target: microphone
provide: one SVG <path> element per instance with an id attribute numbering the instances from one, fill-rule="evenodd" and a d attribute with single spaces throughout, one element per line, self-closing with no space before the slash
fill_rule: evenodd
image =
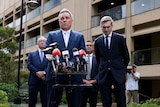
<path id="1" fill-rule="evenodd" d="M 52 54 L 52 52 L 53 48 L 51 47 L 47 47 L 49 48 L 46 48 L 42 50 L 44 53 L 46 57 L 46 59 L 50 61 L 54 59 L 53 58 L 51 54 Z"/>
<path id="2" fill-rule="evenodd" d="M 50 47 L 54 48 L 52 49 L 58 48 L 58 43 L 56 42 L 52 43 L 48 46 Z"/>
<path id="3" fill-rule="evenodd" d="M 53 49 L 52 47 L 47 47 L 49 48 L 46 48 L 42 50 L 44 53 L 45 54 L 51 54 Z"/>
<path id="4" fill-rule="evenodd" d="M 65 58 L 66 64 L 66 66 L 68 70 L 71 66 L 70 67 L 69 57 L 70 59 L 69 51 L 65 48 L 64 50 L 63 48 L 62 55 L 64 60 Z"/>
<path id="5" fill-rule="evenodd" d="M 86 62 L 87 62 L 86 53 L 82 48 L 80 51 L 79 49 L 79 54 L 80 58 L 84 59 L 85 61 Z"/>
<path id="6" fill-rule="evenodd" d="M 59 66 L 60 62 L 59 59 L 61 55 L 61 53 L 59 49 L 57 48 L 56 48 L 52 51 L 52 55 L 55 59 L 56 60 L 56 64 L 58 64 Z"/>
<path id="7" fill-rule="evenodd" d="M 76 68 L 75 66 L 75 71 L 80 71 L 80 63 L 79 56 L 79 52 L 77 48 L 74 48 L 72 49 L 73 55 L 74 56 L 76 60 L 76 65 L 75 63 Z"/>
<path id="8" fill-rule="evenodd" d="M 45 55 L 47 60 L 50 61 L 50 62 L 52 66 L 53 71 L 56 72 L 56 70 L 55 65 L 53 59 L 54 61 L 53 55 L 52 57 L 52 52 L 53 48 L 51 47 L 49 47 L 43 50 L 43 51 Z"/>
<path id="9" fill-rule="evenodd" d="M 80 64 L 79 56 L 79 52 L 77 48 L 74 48 L 72 49 L 73 55 L 76 59 L 77 64 Z"/>
<path id="10" fill-rule="evenodd" d="M 80 51 L 79 49 L 79 54 L 80 58 L 84 59 L 81 61 L 81 70 L 82 72 L 87 71 L 87 64 L 86 66 L 87 62 L 86 53 L 82 48 Z"/>

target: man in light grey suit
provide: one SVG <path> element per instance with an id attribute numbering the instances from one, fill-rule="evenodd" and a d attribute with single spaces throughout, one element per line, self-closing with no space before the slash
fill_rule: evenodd
<path id="1" fill-rule="evenodd" d="M 109 16 L 103 16 L 100 22 L 100 26 L 102 30 L 103 34 L 95 40 L 95 54 L 97 59 L 98 67 L 99 65 L 98 72 L 99 76 L 98 81 L 99 86 L 100 84 L 100 90 L 102 99 L 103 107 L 111 107 L 112 103 L 112 88 L 111 90 L 112 84 L 114 87 L 115 95 L 117 103 L 117 107 L 126 107 L 125 85 L 126 77 L 126 72 L 127 66 L 129 62 L 129 55 L 125 39 L 122 35 L 114 32 L 112 32 L 113 25 L 113 21 L 111 17 Z"/>
<path id="2" fill-rule="evenodd" d="M 61 30 L 52 31 L 48 33 L 48 37 L 47 40 L 46 45 L 49 46 L 49 44 L 56 42 L 58 43 L 58 47 L 61 52 L 64 50 L 62 49 L 66 49 L 69 51 L 69 55 L 70 55 L 69 61 L 74 62 L 75 62 L 75 58 L 74 60 L 72 49 L 76 47 L 79 51 L 81 49 L 86 50 L 85 48 L 84 35 L 79 32 L 72 30 L 71 27 L 73 21 L 73 17 L 71 12 L 67 9 L 62 9 L 59 14 L 58 18 L 60 29 Z M 75 88 L 71 89 L 69 88 L 65 88 L 66 92 L 66 96 L 68 104 L 68 107 L 78 107 L 80 106 L 81 96 L 81 89 L 79 88 Z M 51 92 L 53 92 L 53 96 L 51 96 L 53 100 L 49 105 L 53 107 L 58 107 L 58 106 L 60 103 L 62 95 L 63 89 L 64 88 L 56 88 Z M 68 76 L 69 75 L 57 75 L 56 79 L 57 80 L 51 83 L 54 84 L 55 82 L 58 84 L 68 84 L 68 83 L 70 79 Z M 81 75 L 73 75 L 71 78 L 71 84 L 81 84 L 82 82 L 83 76 Z M 63 65 L 63 72 L 70 72 L 67 68 L 66 70 L 66 65 L 65 61 L 61 55 L 60 60 L 60 61 Z M 47 81 L 51 81 L 52 79 L 51 74 L 49 73 L 47 73 Z M 51 88 L 53 87 L 49 87 L 49 91 L 51 91 Z M 49 95 L 51 95 L 50 93 Z"/>

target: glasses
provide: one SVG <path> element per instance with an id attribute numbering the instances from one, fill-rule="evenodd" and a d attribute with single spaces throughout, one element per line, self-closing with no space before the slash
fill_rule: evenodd
<path id="1" fill-rule="evenodd" d="M 85 45 L 88 46 L 93 46 L 91 45 Z"/>
<path id="2" fill-rule="evenodd" d="M 103 29 L 107 29 L 106 28 L 108 29 L 112 26 L 102 26 Z"/>

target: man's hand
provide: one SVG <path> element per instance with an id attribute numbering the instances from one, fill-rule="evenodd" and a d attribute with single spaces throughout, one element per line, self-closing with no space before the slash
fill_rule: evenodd
<path id="1" fill-rule="evenodd" d="M 43 80 L 45 80 L 45 72 L 43 71 L 39 71 L 35 73 L 37 74 L 36 75 Z"/>
<path id="2" fill-rule="evenodd" d="M 97 83 L 97 81 L 95 80 L 89 80 L 83 79 L 83 82 L 81 83 L 88 84 L 93 84 L 93 85 Z"/>

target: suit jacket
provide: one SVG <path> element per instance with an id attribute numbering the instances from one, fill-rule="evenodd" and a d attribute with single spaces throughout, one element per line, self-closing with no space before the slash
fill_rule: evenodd
<path id="1" fill-rule="evenodd" d="M 99 72 L 98 83 L 100 84 L 104 84 L 105 81 L 110 68 L 113 75 L 113 76 L 118 83 L 124 83 L 125 81 L 125 75 L 127 66 L 129 62 L 129 55 L 127 47 L 126 42 L 123 36 L 117 33 L 114 33 L 113 31 L 111 39 L 110 49 L 108 52 L 105 46 L 104 40 L 104 36 L 102 35 L 95 40 L 95 53 L 97 60 L 97 62 L 99 66 L 98 70 Z"/>
<path id="2" fill-rule="evenodd" d="M 93 55 L 92 58 L 92 62 L 91 75 L 91 80 L 94 80 L 99 81 L 97 80 L 98 76 L 98 67 L 95 55 Z M 92 90 L 97 91 L 98 91 L 98 88 L 97 83 L 95 86 L 94 84 Z"/>
<path id="3" fill-rule="evenodd" d="M 30 71 L 30 73 L 28 83 L 30 85 L 36 84 L 40 84 L 45 83 L 45 82 L 41 80 L 41 79 L 36 76 L 36 72 L 39 71 L 43 71 L 47 72 L 48 61 L 44 56 L 43 61 L 42 63 L 39 56 L 39 51 L 37 50 L 30 52 L 28 58 L 28 65 L 27 66 Z"/>
<path id="4" fill-rule="evenodd" d="M 98 74 L 97 76 L 98 72 L 98 68 L 96 58 L 94 54 L 92 57 L 92 62 L 91 75 L 91 79 L 95 79 L 95 81 L 97 77 L 98 79 Z"/>
<path id="5" fill-rule="evenodd" d="M 56 30 L 58 31 L 53 31 L 49 32 L 46 44 L 47 48 L 49 45 L 50 44 L 56 42 L 58 43 L 58 47 L 61 52 L 63 51 L 63 49 L 67 48 L 69 51 L 70 56 L 69 60 L 73 62 L 75 62 L 75 57 L 74 59 L 73 54 L 72 50 L 73 48 L 77 48 L 78 50 L 82 49 L 86 50 L 85 45 L 83 33 L 82 35 L 81 33 L 71 30 L 69 39 L 68 44 L 68 45 L 66 48 L 65 45 L 62 32 L 61 30 Z M 73 79 L 72 83 L 80 83 L 82 82 L 82 78 L 84 77 L 81 76 L 72 76 L 72 81 Z M 51 80 L 52 79 L 50 73 L 48 72 L 47 76 L 47 80 Z M 64 60 L 61 55 L 60 60 L 60 62 L 64 62 Z M 63 81 L 65 81 L 64 79 Z"/>

